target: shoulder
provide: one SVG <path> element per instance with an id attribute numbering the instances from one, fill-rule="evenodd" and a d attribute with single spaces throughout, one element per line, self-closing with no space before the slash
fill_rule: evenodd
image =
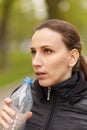
<path id="1" fill-rule="evenodd" d="M 86 94 L 84 95 L 82 99 L 80 99 L 76 104 L 75 102 L 74 107 L 81 111 L 86 112 L 87 115 L 87 91 L 86 89 Z"/>

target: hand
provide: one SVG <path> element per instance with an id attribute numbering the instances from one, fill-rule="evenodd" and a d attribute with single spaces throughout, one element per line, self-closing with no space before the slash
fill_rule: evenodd
<path id="1" fill-rule="evenodd" d="M 12 117 L 13 119 L 16 113 L 10 108 L 11 102 L 12 102 L 10 98 L 6 98 L 5 100 L 5 104 L 2 108 L 2 110 L 0 114 L 0 126 L 4 127 L 4 128 L 8 129 L 11 124 L 13 123 L 13 121 Z"/>
<path id="2" fill-rule="evenodd" d="M 0 114 L 0 126 L 6 129 L 8 129 L 10 125 L 15 121 L 13 120 L 16 114 L 14 110 L 11 109 L 11 104 L 12 102 L 10 98 L 6 98 L 5 100 L 5 104 L 2 108 L 2 110 Z M 27 119 L 31 117 L 32 116 L 32 112 L 29 112 L 29 114 L 28 112 L 26 116 L 28 117 L 26 117 Z"/>

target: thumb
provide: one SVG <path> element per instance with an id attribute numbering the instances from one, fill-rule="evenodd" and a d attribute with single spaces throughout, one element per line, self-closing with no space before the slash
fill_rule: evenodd
<path id="1" fill-rule="evenodd" d="M 32 117 L 32 112 L 28 112 L 26 116 L 28 120 L 29 119 Z"/>

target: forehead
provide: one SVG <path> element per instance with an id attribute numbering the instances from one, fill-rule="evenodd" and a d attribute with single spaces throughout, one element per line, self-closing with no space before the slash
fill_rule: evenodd
<path id="1" fill-rule="evenodd" d="M 43 28 L 39 30 L 38 30 L 33 34 L 32 39 L 36 39 L 34 38 L 38 39 L 37 38 L 39 39 L 39 36 L 41 39 L 41 36 L 45 38 L 49 37 L 52 38 L 53 37 L 58 38 L 56 37 L 62 37 L 62 35 L 60 33 L 48 28 Z M 50 37 L 51 35 L 52 37 Z"/>
<path id="2" fill-rule="evenodd" d="M 48 28 L 42 28 L 44 29 L 37 30 L 32 37 L 32 45 L 36 45 L 34 44 L 41 45 L 39 44 L 43 45 L 41 44 L 48 45 L 46 44 L 51 45 L 57 44 L 57 46 L 60 42 L 62 44 L 63 43 L 62 39 L 62 35 L 59 33 Z"/>

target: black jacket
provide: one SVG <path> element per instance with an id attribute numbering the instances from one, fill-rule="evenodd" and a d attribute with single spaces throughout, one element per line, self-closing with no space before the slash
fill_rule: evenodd
<path id="1" fill-rule="evenodd" d="M 41 87 L 38 83 L 38 82 L 36 79 L 32 88 L 32 92 L 34 101 L 33 110 L 32 108 L 33 115 L 31 119 L 27 120 L 27 122 L 24 130 L 87 130 L 87 82 L 86 82 L 82 73 L 83 72 L 76 72 L 71 78 L 63 82 L 64 83 L 57 84 L 51 87 L 50 95 L 49 100 L 47 100 L 48 90 L 48 88 Z"/>

